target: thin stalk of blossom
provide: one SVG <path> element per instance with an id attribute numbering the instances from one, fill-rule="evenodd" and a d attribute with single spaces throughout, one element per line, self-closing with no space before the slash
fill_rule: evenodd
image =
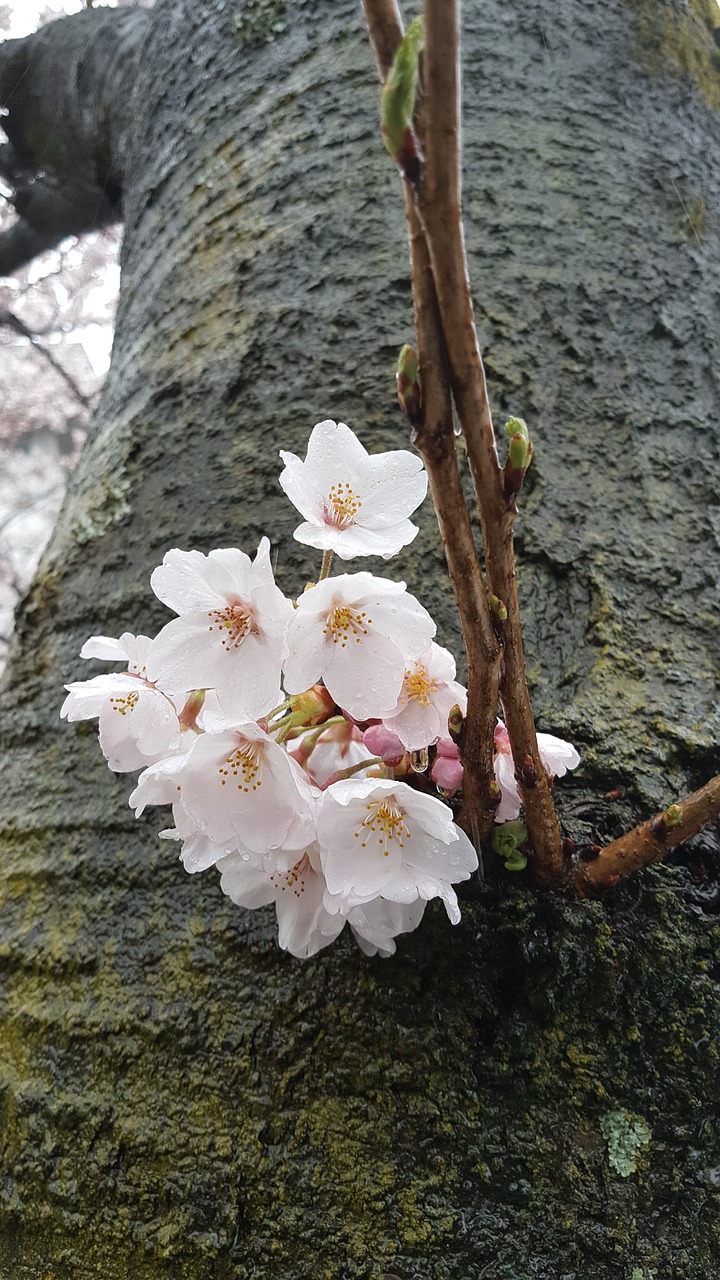
<path id="1" fill-rule="evenodd" d="M 458 470 L 446 356 L 437 298 L 425 236 L 418 215 L 411 186 L 404 183 L 405 212 L 409 231 L 415 326 L 417 337 L 421 393 L 421 421 L 415 424 L 414 443 L 423 458 L 459 614 L 468 665 L 468 703 L 463 761 L 465 772 L 460 825 L 484 837 L 492 826 L 496 806 L 494 799 L 493 741 L 499 694 L 501 648 L 495 635 L 468 511 Z M 385 81 L 403 34 L 400 13 L 394 0 L 365 0 L 365 13 L 381 79 Z"/>
<path id="2" fill-rule="evenodd" d="M 386 772 L 384 763 L 380 757 L 372 757 L 347 768 L 336 772 L 330 776 L 327 780 L 319 789 L 323 791 L 336 782 L 348 779 L 357 773 L 367 768 L 379 765 L 383 767 L 383 772 Z"/>
<path id="3" fill-rule="evenodd" d="M 318 580 L 319 582 L 329 576 L 333 558 L 333 553 L 332 549 L 328 549 L 323 552 L 322 562 Z"/>
<path id="4" fill-rule="evenodd" d="M 286 740 L 291 732 L 295 727 L 292 722 L 292 718 L 288 717 L 276 728 L 270 728 L 269 732 L 273 733 L 277 744 L 282 745 Z"/>
<path id="5" fill-rule="evenodd" d="M 704 786 L 668 809 L 605 846 L 593 860 L 576 864 L 575 888 L 580 896 L 611 887 L 619 881 L 652 863 L 662 860 L 668 852 L 698 833 L 701 829 L 720 815 L 720 775 L 716 775 Z"/>
<path id="6" fill-rule="evenodd" d="M 339 724 L 346 723 L 344 716 L 340 715 L 335 717 L 330 718 L 317 728 L 315 732 L 306 735 L 297 752 L 294 753 L 296 758 L 303 764 L 307 761 L 317 745 L 320 738 L 329 727 Z M 302 728 L 298 728 L 297 733 L 299 734 L 303 732 Z"/>
<path id="7" fill-rule="evenodd" d="M 264 717 L 263 717 L 268 724 L 277 716 L 287 711 L 291 705 L 291 699 L 287 699 L 272 710 Z"/>
<path id="8" fill-rule="evenodd" d="M 491 417 L 484 369 L 476 334 L 461 222 L 459 137 L 460 131 L 459 57 L 459 20 L 457 0 L 425 0 L 425 33 L 423 118 L 420 131 L 426 157 L 422 180 L 416 190 L 416 208 L 425 233 L 449 363 L 452 389 L 463 431 L 480 514 L 489 586 L 508 611 L 502 626 L 503 656 L 501 695 L 527 824 L 535 853 L 535 874 L 542 884 L 560 879 L 563 869 L 560 832 L 546 773 L 541 763 L 526 680 L 514 562 L 512 526 L 514 513 L 506 502 Z"/>

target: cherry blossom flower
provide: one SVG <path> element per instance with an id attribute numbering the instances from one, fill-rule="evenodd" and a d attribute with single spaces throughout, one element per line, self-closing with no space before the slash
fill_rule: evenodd
<path id="1" fill-rule="evenodd" d="M 448 718 L 453 706 L 459 705 L 464 714 L 467 704 L 467 693 L 464 687 L 455 681 L 456 665 L 452 653 L 433 642 L 429 649 L 406 666 L 402 686 L 396 706 L 390 714 L 383 715 L 383 724 L 397 736 L 408 750 L 418 750 L 431 744 L 448 734 Z"/>
<path id="2" fill-rule="evenodd" d="M 101 636 L 92 637 L 82 646 L 81 657 L 125 662 L 128 671 L 101 675 L 86 681 L 74 682 L 65 686 L 68 694 L 59 713 L 71 722 L 98 718 L 100 746 L 112 771 L 122 772 L 145 768 L 150 762 L 188 747 L 193 734 L 184 734 L 174 703 L 148 680 L 146 669 L 147 655 L 152 643 L 149 637 L 125 633 L 118 639 Z"/>
<path id="3" fill-rule="evenodd" d="M 150 578 L 154 593 L 179 616 L 164 627 L 153 642 L 147 661 L 149 676 L 169 694 L 189 687 L 214 689 L 225 712 L 255 718 L 268 713 L 280 700 L 280 673 L 285 630 L 293 612 L 292 604 L 275 584 L 269 556 L 270 542 L 262 537 L 254 562 L 239 549 L 216 549 L 205 555 L 197 551 L 170 550 Z"/>
<path id="4" fill-rule="evenodd" d="M 515 775 L 515 770 L 508 731 L 504 723 L 499 720 L 495 730 L 495 747 L 494 768 L 496 780 L 501 789 L 502 795 L 501 801 L 496 813 L 495 821 L 501 823 L 517 819 L 522 806 Z M 543 764 L 550 777 L 563 777 L 568 770 L 576 768 L 580 762 L 580 757 L 573 745 L 550 734 L 537 733 L 539 755 Z"/>
<path id="5" fill-rule="evenodd" d="M 370 455 L 352 431 L 343 423 L 327 420 L 315 425 L 309 440 L 305 462 L 291 452 L 279 451 L 285 467 L 280 477 L 281 487 L 306 520 L 293 533 L 297 541 L 322 550 L 332 550 L 345 560 L 360 555 L 377 555 L 387 559 L 416 538 L 418 528 L 407 519 L 426 497 L 427 479 L 420 458 L 407 451 L 399 450 Z"/>
<path id="6" fill-rule="evenodd" d="M 256 865 L 287 865 L 288 850 L 298 850 L 315 838 L 315 793 L 297 763 L 254 722 L 244 720 L 221 732 L 198 735 L 187 755 L 162 762 L 141 777 L 130 802 L 138 807 L 174 800 L 175 825 L 183 837 L 197 830 L 223 850 L 234 849 L 255 855 Z M 182 822 L 189 818 L 190 829 Z"/>
<path id="7" fill-rule="evenodd" d="M 438 799 L 423 794 L 401 782 L 353 779 L 335 783 L 323 794 L 318 815 L 318 839 L 321 861 L 328 889 L 324 902 L 328 910 L 346 912 L 379 897 L 407 905 L 419 899 L 443 898 L 450 921 L 458 923 L 460 914 L 452 884 L 467 879 L 479 862 L 469 838 L 454 824 L 451 810 Z"/>
<path id="8" fill-rule="evenodd" d="M 353 717 L 362 720 L 377 718 L 394 709 L 402 686 L 406 662 L 427 649 L 436 628 L 429 614 L 406 590 L 405 585 L 363 572 L 324 579 L 305 591 L 299 599 L 287 633 L 288 654 L 284 664 L 284 683 L 289 694 L 300 692 L 321 679 L 336 702 Z"/>
<path id="9" fill-rule="evenodd" d="M 321 872 L 317 847 L 312 845 L 295 856 L 293 867 L 271 873 L 255 868 L 236 854 L 225 857 L 217 864 L 221 874 L 221 889 L 238 905 L 251 909 L 275 902 L 278 922 L 278 940 L 280 947 L 300 958 L 312 956 L 332 942 L 342 930 L 345 921 L 342 915 L 328 913 L 323 903 L 325 882 Z"/>

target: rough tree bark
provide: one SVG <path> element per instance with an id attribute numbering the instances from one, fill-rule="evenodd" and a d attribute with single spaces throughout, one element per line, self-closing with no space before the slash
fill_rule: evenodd
<path id="1" fill-rule="evenodd" d="M 280 545 L 279 582 L 289 592 L 316 567 L 290 537 L 295 520 L 277 485 L 279 446 L 299 451 L 320 417 L 344 417 L 374 446 L 403 443 L 391 369 L 411 323 L 400 196 L 377 139 L 375 72 L 355 1 L 161 0 L 151 13 L 86 14 L 46 31 L 62 57 L 70 22 L 139 22 L 123 86 L 108 79 L 102 109 L 125 124 L 122 193 L 126 230 L 117 342 L 101 406 L 53 539 L 22 609 L 2 697 L 2 906 L 0 1271 L 7 1280 L 338 1278 L 702 1280 L 717 1273 L 720 1117 L 717 1095 L 718 845 L 713 834 L 599 903 L 535 894 L 495 868 L 465 898 L 462 924 L 453 931 L 435 910 L 390 962 L 367 962 L 345 941 L 305 965 L 276 951 L 270 912 L 241 913 L 222 897 L 212 873 L 191 880 L 155 835 L 157 815 L 138 825 L 125 806 L 128 783 L 105 770 L 90 726 L 73 729 L 57 720 L 62 681 L 81 676 L 77 652 L 88 633 L 154 629 L 165 618 L 148 593 L 147 575 L 168 547 L 254 546 L 266 528 Z M 465 51 L 467 234 L 495 410 L 527 417 L 537 445 L 518 527 L 527 648 L 541 727 L 563 732 L 584 750 L 584 771 L 561 788 L 564 823 L 580 839 L 611 835 L 718 771 L 718 293 L 720 253 L 720 89 L 710 0 L 529 0 L 521 6 L 467 0 Z M 430 512 L 400 569 L 458 647 L 441 552 Z"/>

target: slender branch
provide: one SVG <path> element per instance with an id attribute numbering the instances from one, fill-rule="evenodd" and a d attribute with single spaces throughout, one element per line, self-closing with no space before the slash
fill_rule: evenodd
<path id="1" fill-rule="evenodd" d="M 421 389 L 421 418 L 413 441 L 424 461 L 460 619 L 468 666 L 468 705 L 463 737 L 462 761 L 464 768 L 462 825 L 482 839 L 492 826 L 496 809 L 494 792 L 493 743 L 499 692 L 501 648 L 495 635 L 458 468 L 442 327 L 427 246 L 410 187 L 404 184 L 405 209 L 410 241 L 411 270 Z M 400 15 L 395 0 L 364 0 L 365 13 L 381 80 L 386 78 L 403 35 Z"/>
<path id="2" fill-rule="evenodd" d="M 699 832 L 703 827 L 720 816 L 720 775 L 717 775 L 701 788 L 665 811 L 605 846 L 593 861 L 578 863 L 576 870 L 576 890 L 581 896 L 614 886 L 617 882 L 650 864 L 661 860 L 673 849 Z"/>
<path id="3" fill-rule="evenodd" d="M 37 335 L 32 332 L 16 315 L 9 311 L 1 311 L 0 316 L 0 327 L 6 327 L 30 341 L 35 350 L 42 356 L 55 372 L 65 383 L 75 398 L 89 411 L 92 407 L 92 400 L 83 394 L 72 377 L 55 358 L 46 346 L 38 340 Z"/>
<path id="4" fill-rule="evenodd" d="M 493 761 L 494 735 L 499 695 L 501 649 L 493 625 L 460 477 L 453 428 L 451 401 L 438 307 L 425 239 L 406 187 L 408 220 L 411 236 L 411 261 L 421 388 L 421 421 L 413 442 L 423 458 L 460 619 L 468 666 L 468 703 L 462 742 L 461 757 L 464 769 L 462 825 L 483 838 L 491 828 L 497 807 Z"/>
<path id="5" fill-rule="evenodd" d="M 381 82 L 385 81 L 392 66 L 393 60 L 403 36 L 403 26 L 399 7 L 395 0 L 363 0 L 363 8 L 369 32 L 371 45 L 375 55 Z"/>
<path id="6" fill-rule="evenodd" d="M 465 437 L 468 457 L 479 507 L 490 591 L 504 604 L 508 615 L 503 627 L 504 648 L 501 693 L 516 770 L 516 776 L 535 857 L 535 875 L 542 884 L 557 881 L 563 874 L 561 839 L 547 775 L 540 759 L 525 673 L 512 538 L 513 510 L 507 505 L 495 444 L 484 369 L 476 334 L 461 223 L 459 141 L 459 21 L 457 0 L 425 0 L 424 96 L 421 129 L 425 158 L 423 176 L 416 192 L 417 208 L 426 236 L 450 366 L 452 389 Z"/>

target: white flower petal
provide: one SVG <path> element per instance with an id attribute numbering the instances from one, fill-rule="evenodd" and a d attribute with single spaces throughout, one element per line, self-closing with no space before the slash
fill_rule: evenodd
<path id="1" fill-rule="evenodd" d="M 406 519 L 423 501 L 427 495 L 428 479 L 419 456 L 406 450 L 395 450 L 376 455 L 369 455 L 366 464 L 366 489 L 363 495 L 363 518 L 371 528 L 382 529 Z"/>
<path id="2" fill-rule="evenodd" d="M 255 867 L 238 853 L 234 853 L 220 860 L 217 867 L 221 872 L 221 890 L 237 904 L 252 910 L 273 903 L 275 896 L 275 890 L 268 875 Z"/>
<path id="3" fill-rule="evenodd" d="M 572 744 L 549 734 L 538 733 L 537 737 L 539 753 L 543 764 L 549 774 L 555 777 L 563 777 L 567 771 L 575 768 L 579 765 L 581 757 Z"/>
<path id="4" fill-rule="evenodd" d="M 117 660 L 127 663 L 127 653 L 120 640 L 103 636 L 92 636 L 83 645 L 80 652 L 80 657 L 84 659 Z"/>

